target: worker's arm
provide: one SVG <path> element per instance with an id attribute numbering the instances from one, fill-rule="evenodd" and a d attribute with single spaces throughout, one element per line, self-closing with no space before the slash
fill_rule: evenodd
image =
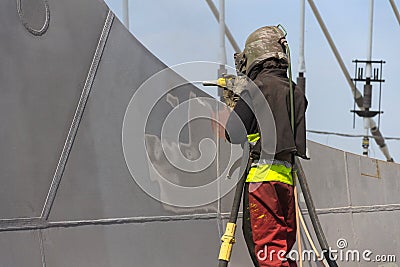
<path id="1" fill-rule="evenodd" d="M 230 142 L 234 144 L 241 144 L 247 141 L 247 134 L 254 133 L 257 128 L 257 122 L 253 112 L 250 108 L 242 98 L 240 98 L 237 103 L 229 117 L 226 124 L 225 129 L 225 133 L 226 139 Z"/>

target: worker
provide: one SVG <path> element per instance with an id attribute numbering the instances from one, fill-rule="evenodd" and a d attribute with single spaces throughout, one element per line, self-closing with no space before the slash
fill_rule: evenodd
<path id="1" fill-rule="evenodd" d="M 251 33 L 246 41 L 244 52 L 235 55 L 237 70 L 242 72 L 258 87 L 266 101 L 256 101 L 255 94 L 245 89 L 241 94 L 249 93 L 252 107 L 241 97 L 237 102 L 226 124 L 225 136 L 230 143 L 243 144 L 247 140 L 253 144 L 253 150 L 259 150 L 251 155 L 261 155 L 259 159 L 254 157 L 252 167 L 248 173 L 245 186 L 243 212 L 243 231 L 246 243 L 254 265 L 258 267 L 271 266 L 297 266 L 295 262 L 287 257 L 296 240 L 296 224 L 294 190 L 294 178 L 292 172 L 294 156 L 306 158 L 305 121 L 305 112 L 307 105 L 307 101 L 302 90 L 293 83 L 292 84 L 294 98 L 290 97 L 290 82 L 288 76 L 288 49 L 284 31 L 280 27 L 272 26 L 265 26 Z M 260 103 L 268 103 L 275 122 L 276 140 L 269 140 L 267 133 L 262 131 L 256 116 Z M 271 152 L 266 149 L 267 143 L 275 142 L 275 151 L 272 160 L 261 158 Z M 247 137 L 240 131 L 236 130 L 245 126 Z M 294 108 L 294 117 L 291 117 L 291 108 Z M 292 120 L 294 124 L 292 129 Z"/>

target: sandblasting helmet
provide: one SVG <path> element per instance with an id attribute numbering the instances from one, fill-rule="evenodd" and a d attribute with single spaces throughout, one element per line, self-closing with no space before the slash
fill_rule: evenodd
<path id="1" fill-rule="evenodd" d="M 283 41 L 285 41 L 285 33 L 281 29 L 276 26 L 264 26 L 251 33 L 247 39 L 245 44 L 245 48 L 243 52 L 246 59 L 246 71 L 248 75 L 253 67 L 259 63 L 267 59 L 272 58 L 283 59 L 287 61 L 287 56 L 283 47 Z"/>

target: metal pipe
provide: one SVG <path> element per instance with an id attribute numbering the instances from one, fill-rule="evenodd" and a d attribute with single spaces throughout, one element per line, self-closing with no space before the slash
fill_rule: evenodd
<path id="1" fill-rule="evenodd" d="M 368 44 L 367 57 L 367 61 L 371 61 L 372 59 L 372 53 L 373 33 L 373 24 L 374 4 L 374 0 L 370 0 L 369 19 L 369 27 Z M 371 78 L 372 76 L 372 64 L 367 62 L 366 67 L 366 78 Z"/>
<path id="2" fill-rule="evenodd" d="M 386 158 L 388 162 L 394 162 L 394 160 L 391 156 L 388 148 L 385 142 L 385 140 L 382 134 L 376 124 L 374 120 L 371 119 L 370 122 L 370 130 L 373 137 L 374 135 L 374 139 L 377 144 L 380 148 L 380 149 Z"/>
<path id="3" fill-rule="evenodd" d="M 363 106 L 368 111 L 371 106 L 372 87 L 370 83 L 370 80 L 372 76 L 372 63 L 370 62 L 372 59 L 372 54 L 373 32 L 373 28 L 374 6 L 374 0 L 370 0 L 369 13 L 369 20 L 368 43 L 367 53 L 366 74 L 366 83 L 364 87 L 364 97 Z M 363 155 L 368 156 L 369 144 L 369 138 L 368 138 L 370 126 L 370 118 L 363 118 L 364 124 L 365 135 L 362 142 L 363 151 Z"/>
<path id="4" fill-rule="evenodd" d="M 395 3 L 394 0 L 389 0 L 389 1 L 391 5 L 397 20 L 400 26 L 400 15 Z"/>
<path id="5" fill-rule="evenodd" d="M 231 32 L 225 23 L 225 32 L 227 37 L 235 52 L 240 53 L 241 51 Z M 219 13 L 217 9 L 212 0 L 206 0 L 207 3 L 209 7 L 217 21 L 219 21 Z"/>
<path id="6" fill-rule="evenodd" d="M 222 78 L 227 72 L 225 66 L 227 63 L 226 53 L 225 40 L 225 0 L 219 0 L 219 54 L 220 66 L 217 73 L 218 77 L 218 78 Z M 218 87 L 218 94 L 220 101 L 223 101 L 223 89 Z"/>
<path id="7" fill-rule="evenodd" d="M 347 81 L 351 89 L 357 105 L 363 111 L 363 97 L 361 93 L 355 86 L 347 69 L 346 68 L 344 63 L 334 43 L 332 38 L 329 33 L 325 24 L 313 0 L 308 0 L 308 2 L 313 12 L 313 13 L 317 20 L 330 46 Z M 388 161 L 393 161 L 393 159 L 390 155 L 385 143 L 384 149 L 380 146 L 381 151 L 385 156 Z M 371 133 L 374 137 L 375 141 L 380 140 L 384 140 L 384 138 L 379 131 L 371 131 Z M 371 129 L 376 125 L 375 121 L 369 117 L 368 121 L 370 125 Z"/>
<path id="8" fill-rule="evenodd" d="M 123 22 L 126 28 L 129 30 L 129 0 L 123 0 Z"/>
<path id="9" fill-rule="evenodd" d="M 219 0 L 219 14 L 220 12 L 219 19 L 219 38 L 220 44 L 219 42 L 220 54 L 220 62 L 221 66 L 225 66 L 227 62 L 226 54 L 225 41 L 225 0 Z"/>
<path id="10" fill-rule="evenodd" d="M 305 27 L 305 0 L 300 0 L 300 32 L 299 51 L 299 73 L 303 73 L 306 71 L 305 64 L 304 49 L 304 45 Z"/>
<path id="11" fill-rule="evenodd" d="M 227 73 L 225 66 L 227 63 L 226 53 L 225 36 L 225 0 L 219 0 L 219 8 L 220 12 L 219 21 L 219 37 L 220 59 L 219 57 L 220 63 L 220 67 L 217 74 L 220 79 L 223 75 Z M 219 157 L 217 154 L 216 161 L 216 166 L 217 178 L 220 174 L 220 166 Z M 217 150 L 218 154 L 220 150 L 220 141 L 219 130 L 217 130 L 217 138 L 216 142 Z M 222 88 L 217 87 L 219 99 L 223 102 L 223 92 Z M 221 219 L 218 219 L 218 230 L 222 233 L 223 228 Z M 219 106 L 217 102 L 216 107 L 216 118 L 219 122 Z M 221 200 L 220 195 L 218 198 L 218 214 L 220 214 Z M 218 182 L 218 195 L 220 192 L 220 187 L 219 189 L 220 184 Z"/>
<path id="12" fill-rule="evenodd" d="M 297 84 L 299 87 L 303 92 L 305 95 L 306 87 L 306 80 L 304 76 L 305 70 L 306 72 L 304 50 L 305 44 L 304 46 L 305 40 L 305 0 L 300 0 L 300 26 L 299 57 L 299 72 L 297 80 Z"/>

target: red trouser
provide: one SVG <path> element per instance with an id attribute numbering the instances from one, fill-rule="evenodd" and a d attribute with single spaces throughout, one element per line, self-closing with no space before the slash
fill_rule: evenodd
<path id="1" fill-rule="evenodd" d="M 260 183 L 246 183 L 244 195 L 244 207 L 243 230 L 246 242 L 254 265 L 258 267 L 287 266 L 293 267 L 297 266 L 296 262 L 289 260 L 282 260 L 292 248 L 296 239 L 296 224 L 294 195 L 293 186 L 279 182 L 264 182 Z"/>

